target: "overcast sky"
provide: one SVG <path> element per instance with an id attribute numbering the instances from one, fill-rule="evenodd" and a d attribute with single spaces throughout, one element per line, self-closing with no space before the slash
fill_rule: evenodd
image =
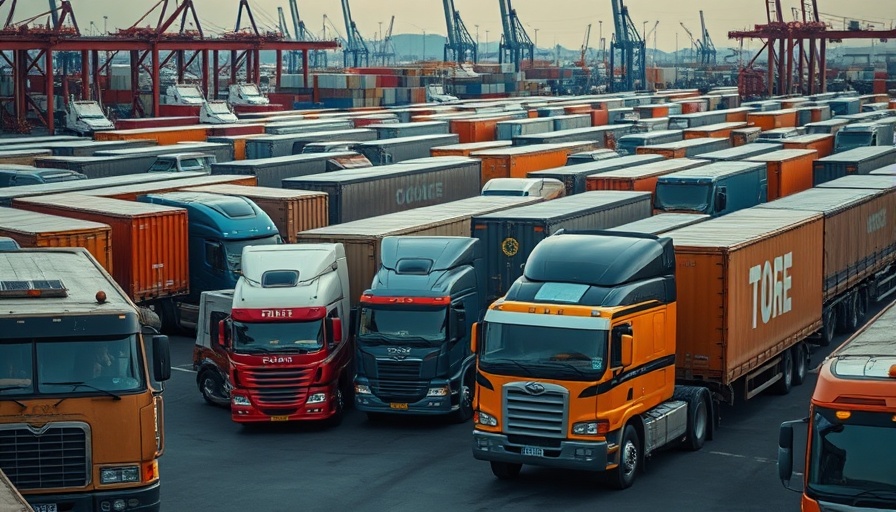
<path id="1" fill-rule="evenodd" d="M 703 9 L 707 27 L 715 45 L 720 48 L 736 44 L 727 38 L 727 31 L 752 27 L 766 21 L 765 0 L 624 0 L 639 31 L 646 25 L 648 33 L 659 20 L 655 34 L 647 44 L 667 51 L 674 50 L 678 41 L 679 48 L 691 45 L 680 21 L 698 38 L 700 33 L 699 9 Z M 575 49 L 582 45 L 587 25 L 593 24 L 589 47 L 596 48 L 601 31 L 608 44 L 613 30 L 611 2 L 607 0 L 511 0 L 530 37 L 536 39 L 540 48 L 558 44 Z M 438 0 L 350 0 L 353 17 L 364 38 L 373 39 L 378 32 L 387 30 L 391 15 L 395 16 L 394 34 L 411 33 L 446 34 L 443 4 Z M 88 32 L 92 20 L 97 31 L 102 31 L 105 14 L 110 31 L 132 25 L 155 0 L 71 0 L 82 32 Z M 820 11 L 840 17 L 823 17 L 841 29 L 843 15 L 875 24 L 875 29 L 890 28 L 896 18 L 896 0 L 818 0 Z M 495 42 L 501 37 L 499 0 L 453 0 L 473 38 L 478 30 L 480 43 Z M 203 28 L 210 31 L 232 29 L 236 19 L 238 0 L 194 0 Z M 307 27 L 320 35 L 325 13 L 341 33 L 345 33 L 340 0 L 297 0 L 300 14 Z M 273 29 L 277 24 L 277 6 L 282 7 L 289 21 L 288 0 L 250 0 L 258 24 Z M 18 2 L 17 21 L 47 10 L 49 0 L 26 0 Z M 792 20 L 791 7 L 800 6 L 800 0 L 782 0 L 785 20 Z M 6 18 L 8 6 L 0 7 L 0 17 Z M 157 14 L 148 18 L 154 25 Z M 753 42 L 751 48 L 758 48 L 759 42 Z M 326 33 L 333 34 L 329 25 Z"/>

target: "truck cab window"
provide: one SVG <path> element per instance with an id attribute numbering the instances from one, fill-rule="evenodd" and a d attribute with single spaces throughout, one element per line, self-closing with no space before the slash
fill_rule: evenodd
<path id="1" fill-rule="evenodd" d="M 224 271 L 225 267 L 224 260 L 224 253 L 222 245 L 220 243 L 211 241 L 205 241 L 205 259 L 207 264 L 217 271 Z"/>
<path id="2" fill-rule="evenodd" d="M 631 324 L 622 324 L 613 328 L 611 339 L 611 345 L 610 349 L 611 353 L 610 362 L 610 368 L 616 368 L 622 366 L 622 362 L 621 358 L 622 352 L 622 338 L 623 334 L 632 334 Z"/>

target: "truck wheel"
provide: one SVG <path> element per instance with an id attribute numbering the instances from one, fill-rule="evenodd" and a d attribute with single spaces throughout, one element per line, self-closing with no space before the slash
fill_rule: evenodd
<path id="1" fill-rule="evenodd" d="M 808 357 L 807 348 L 803 342 L 791 347 L 793 366 L 793 385 L 800 385 L 804 382 L 808 369 L 809 359 Z"/>
<path id="2" fill-rule="evenodd" d="M 492 472 L 498 479 L 505 480 L 512 480 L 518 477 L 522 467 L 522 464 L 492 461 L 490 464 Z"/>
<path id="3" fill-rule="evenodd" d="M 473 375 L 473 370 L 471 369 L 464 375 L 459 392 L 458 401 L 458 409 L 454 414 L 453 420 L 457 423 L 463 423 L 469 420 L 473 414 L 473 408 L 475 388 L 475 383 Z"/>
<path id="4" fill-rule="evenodd" d="M 869 298 L 867 288 L 863 288 L 857 291 L 856 306 L 857 326 L 864 324 L 867 318 L 869 303 Z"/>
<path id="5" fill-rule="evenodd" d="M 694 392 L 688 404 L 688 415 L 687 434 L 685 442 L 686 449 L 690 451 L 699 451 L 703 446 L 706 439 L 709 426 L 709 416 L 707 402 L 707 393 L 701 390 Z"/>
<path id="6" fill-rule="evenodd" d="M 624 429 L 622 439 L 620 446 L 619 463 L 615 469 L 611 470 L 610 477 L 610 485 L 615 488 L 621 490 L 630 487 L 634 482 L 637 472 L 640 468 L 641 456 L 640 440 L 636 429 L 629 423 Z"/>
<path id="7" fill-rule="evenodd" d="M 856 330 L 858 326 L 857 303 L 857 294 L 854 292 L 850 292 L 848 296 L 842 301 L 841 306 L 839 328 L 840 332 L 845 333 L 850 333 Z"/>
<path id="8" fill-rule="evenodd" d="M 336 391 L 335 402 L 335 411 L 333 415 L 325 420 L 327 426 L 332 428 L 340 425 L 344 419 L 345 407 L 345 403 L 343 391 L 341 386 L 338 386 Z"/>
<path id="9" fill-rule="evenodd" d="M 221 391 L 223 387 L 223 384 L 218 376 L 212 371 L 208 370 L 204 370 L 199 377 L 199 388 L 202 395 L 206 402 L 212 405 L 221 406 L 224 399 Z"/>
<path id="10" fill-rule="evenodd" d="M 794 370 L 793 360 L 790 349 L 782 353 L 781 370 L 782 374 L 780 379 L 773 385 L 773 389 L 776 394 L 785 395 L 789 393 L 792 387 Z"/>
<path id="11" fill-rule="evenodd" d="M 832 343 L 835 336 L 837 321 L 836 307 L 829 307 L 823 310 L 823 324 L 822 326 L 819 344 L 822 346 L 827 347 Z"/>

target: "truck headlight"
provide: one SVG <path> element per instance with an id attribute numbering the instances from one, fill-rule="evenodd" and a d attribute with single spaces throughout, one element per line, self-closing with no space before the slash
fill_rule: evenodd
<path id="1" fill-rule="evenodd" d="M 450 395 L 450 388 L 447 386 L 442 386 L 440 387 L 434 387 L 429 389 L 427 393 L 427 397 L 442 397 Z"/>
<path id="2" fill-rule="evenodd" d="M 486 413 L 478 412 L 476 415 L 475 422 L 479 424 L 487 426 L 496 427 L 498 423 L 496 418 Z"/>
<path id="3" fill-rule="evenodd" d="M 101 484 L 113 484 L 133 482 L 140 482 L 140 473 L 139 466 L 127 466 L 125 467 L 102 468 L 100 474 L 100 480 Z"/>
<path id="4" fill-rule="evenodd" d="M 609 423 L 605 420 L 601 420 L 597 421 L 584 422 L 574 423 L 572 431 L 574 435 L 602 435 L 608 433 Z"/>
<path id="5" fill-rule="evenodd" d="M 307 404 L 312 404 L 325 402 L 326 400 L 326 393 L 315 393 L 311 395 L 310 395 L 307 401 Z"/>
<path id="6" fill-rule="evenodd" d="M 237 395 L 232 395 L 232 405 L 239 406 L 250 406 L 251 404 L 248 397 Z"/>
<path id="7" fill-rule="evenodd" d="M 368 395 L 372 394 L 369 386 L 368 385 L 360 384 L 355 384 L 355 393 L 359 395 Z"/>

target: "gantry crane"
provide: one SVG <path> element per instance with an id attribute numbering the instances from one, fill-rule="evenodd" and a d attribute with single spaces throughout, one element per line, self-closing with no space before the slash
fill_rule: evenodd
<path id="1" fill-rule="evenodd" d="M 453 0 L 443 0 L 444 11 L 446 20 L 447 32 L 447 39 L 444 50 L 444 60 L 460 63 L 467 61 L 477 62 L 478 60 L 476 43 L 462 21 L 459 11 L 455 9 Z"/>
<path id="2" fill-rule="evenodd" d="M 502 35 L 499 47 L 499 64 L 508 61 L 513 63 L 516 71 L 520 71 L 522 59 L 528 59 L 531 64 L 534 60 L 534 44 L 526 32 L 518 18 L 516 11 L 512 8 L 511 0 L 499 0 L 502 20 Z"/>
<path id="3" fill-rule="evenodd" d="M 704 18 L 703 10 L 699 10 L 702 34 L 702 42 L 701 65 L 716 65 L 716 49 L 706 28 Z"/>
<path id="4" fill-rule="evenodd" d="M 296 0 L 289 0 L 289 4 L 295 38 L 298 41 L 318 41 L 318 39 L 312 32 L 308 30 L 304 22 L 300 17 Z M 309 67 L 316 68 L 327 66 L 327 57 L 326 52 L 318 50 L 310 51 L 309 58 Z"/>
<path id="5" fill-rule="evenodd" d="M 695 64 L 699 61 L 699 55 L 703 54 L 702 42 L 699 40 L 695 40 L 690 30 L 681 22 L 680 23 L 681 27 L 684 29 L 691 43 L 692 52 L 692 56 Z"/>
<path id="6" fill-rule="evenodd" d="M 351 56 L 352 67 L 369 66 L 369 51 L 367 46 L 360 34 L 352 17 L 348 0 L 341 1 L 346 31 L 346 46 L 344 50 L 344 67 L 349 67 L 349 56 Z"/>
<path id="7" fill-rule="evenodd" d="M 629 15 L 628 10 L 622 0 L 611 0 L 613 12 L 615 32 L 611 43 L 610 66 L 610 90 L 615 91 L 629 91 L 644 87 L 646 83 L 645 41 L 642 39 Z M 619 66 L 618 81 L 615 77 L 617 66 Z"/>
<path id="8" fill-rule="evenodd" d="M 585 59 L 587 50 L 589 43 L 592 24 L 588 24 L 586 30 L 584 39 L 580 51 L 580 59 L 574 64 L 578 67 L 585 68 L 586 66 Z"/>
<path id="9" fill-rule="evenodd" d="M 651 37 L 653 37 L 659 24 L 659 20 L 657 20 L 651 29 L 647 33 L 644 37 L 645 45 L 649 42 Z M 654 39 L 653 55 L 652 56 L 654 64 L 656 61 L 656 39 Z"/>
<path id="10" fill-rule="evenodd" d="M 396 52 L 392 36 L 394 26 L 395 16 L 393 15 L 386 33 L 381 42 L 378 50 L 374 54 L 374 63 L 379 59 L 382 65 L 385 66 L 389 63 L 394 64 L 396 59 Z"/>

